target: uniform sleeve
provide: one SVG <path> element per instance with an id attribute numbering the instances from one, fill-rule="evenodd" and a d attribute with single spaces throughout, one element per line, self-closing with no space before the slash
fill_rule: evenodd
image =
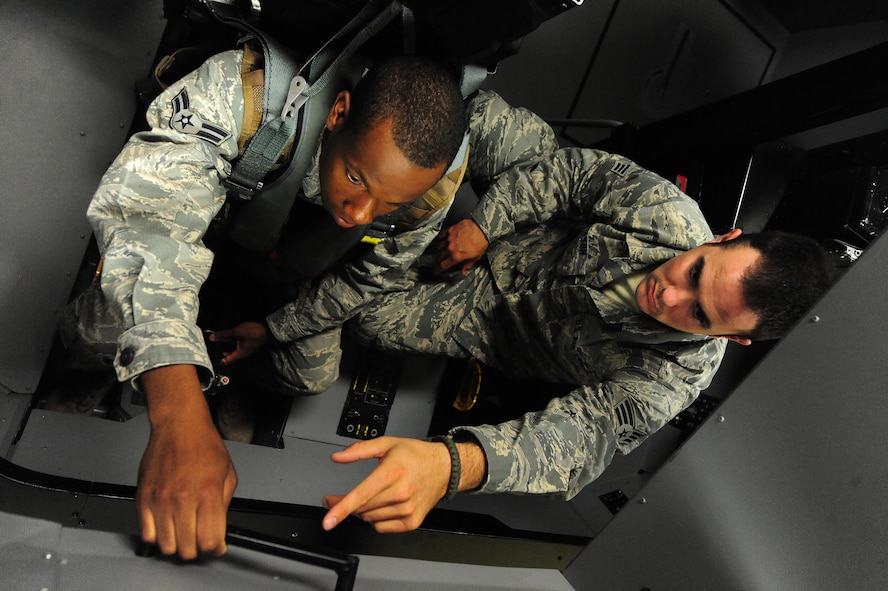
<path id="1" fill-rule="evenodd" d="M 670 349 L 640 348 L 613 353 L 626 365 L 608 375 L 599 385 L 581 387 L 560 398 L 553 399 L 545 409 L 502 424 L 456 428 L 453 433 L 469 432 L 484 449 L 488 465 L 487 479 L 479 491 L 485 493 L 502 493 L 546 494 L 569 499 L 598 477 L 611 462 L 615 453 L 627 454 L 693 401 L 709 384 L 721 361 L 725 347 L 724 339 L 708 339 L 700 343 L 688 344 Z"/>
<path id="2" fill-rule="evenodd" d="M 470 139 L 470 153 L 468 177 L 477 195 L 483 195 L 492 184 L 507 171 L 514 168 L 530 166 L 559 148 L 553 129 L 536 114 L 524 108 L 511 106 L 494 91 L 481 91 L 468 103 L 467 110 Z"/>
<path id="3" fill-rule="evenodd" d="M 120 380 L 131 379 L 150 369 L 171 364 L 192 364 L 206 370 L 201 377 L 211 376 L 211 367 L 201 332 L 195 324 L 198 310 L 198 293 L 212 265 L 212 253 L 201 243 L 204 233 L 226 199 L 221 182 L 230 172 L 229 160 L 237 155 L 237 139 L 243 116 L 243 99 L 241 85 L 241 51 L 214 56 L 194 72 L 164 91 L 150 106 L 146 116 L 151 130 L 133 135 L 103 177 L 87 212 L 104 259 L 100 286 L 109 305 L 116 308 L 125 325 L 114 364 Z"/>
<path id="4" fill-rule="evenodd" d="M 471 215 L 491 241 L 513 233 L 522 224 L 540 224 L 557 218 L 567 218 L 589 224 L 602 222 L 637 234 L 652 230 L 651 221 L 656 220 L 671 224 L 661 232 L 673 236 L 680 236 L 686 228 L 672 228 L 684 218 L 670 214 L 669 209 L 676 206 L 697 208 L 691 198 L 685 195 L 672 183 L 620 156 L 590 149 L 564 148 L 550 153 L 532 166 L 513 168 L 500 175 L 487 191 Z M 664 244 L 659 235 L 651 235 L 651 243 Z"/>
<path id="5" fill-rule="evenodd" d="M 411 286 L 404 273 L 422 254 L 438 234 L 449 209 L 449 204 L 432 214 L 424 224 L 415 229 L 399 233 L 378 243 L 370 253 L 332 273 L 327 273 L 314 283 L 305 296 L 284 306 L 266 318 L 267 324 L 272 334 L 277 340 L 285 342 L 320 333 L 339 326 L 359 313 L 374 297 L 383 292 L 407 289 Z"/>

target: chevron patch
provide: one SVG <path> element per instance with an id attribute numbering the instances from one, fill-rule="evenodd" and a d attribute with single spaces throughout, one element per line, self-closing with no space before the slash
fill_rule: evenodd
<path id="1" fill-rule="evenodd" d="M 614 173 L 622 177 L 626 177 L 627 173 L 631 166 L 631 163 L 623 161 L 620 161 L 615 163 L 611 170 Z"/>
<path id="2" fill-rule="evenodd" d="M 199 137 L 213 144 L 218 146 L 231 137 L 230 133 L 217 125 L 206 122 L 196 113 L 190 109 L 190 100 L 186 89 L 182 89 L 171 101 L 173 111 L 170 121 L 171 128 L 177 131 Z"/>

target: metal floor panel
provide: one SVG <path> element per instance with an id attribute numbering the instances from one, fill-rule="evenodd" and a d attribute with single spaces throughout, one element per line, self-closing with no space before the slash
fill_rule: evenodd
<path id="1" fill-rule="evenodd" d="M 68 591 L 154 591 L 160 589 L 168 591 L 241 591 L 245 589 L 268 591 L 302 589 L 316 591 L 334 590 L 336 582 L 335 574 L 321 568 L 231 545 L 225 558 L 186 564 L 161 558 L 139 557 L 134 552 L 134 542 L 130 536 L 61 526 L 55 523 L 0 512 L 0 584 L 4 589 L 17 590 L 64 589 Z M 495 590 L 527 590 L 574 591 L 572 587 L 557 570 L 492 567 L 367 556 L 360 556 L 354 589 L 361 591 L 388 591 L 395 589 L 406 591 Z"/>

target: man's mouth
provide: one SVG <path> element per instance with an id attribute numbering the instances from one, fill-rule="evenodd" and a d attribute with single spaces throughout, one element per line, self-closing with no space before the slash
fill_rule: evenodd
<path id="1" fill-rule="evenodd" d="M 351 228 L 358 224 L 349 221 L 338 215 L 333 215 L 335 221 L 340 227 L 347 228 Z"/>
<path id="2" fill-rule="evenodd" d="M 659 308 L 656 293 L 657 286 L 655 281 L 652 278 L 650 281 L 650 286 L 647 293 L 648 303 L 652 316 L 658 312 Z"/>
<path id="3" fill-rule="evenodd" d="M 356 223 L 350 220 L 344 216 L 336 212 L 333 208 L 329 206 L 325 203 L 325 208 L 330 216 L 332 217 L 337 225 L 343 228 L 351 228 L 357 225 Z"/>

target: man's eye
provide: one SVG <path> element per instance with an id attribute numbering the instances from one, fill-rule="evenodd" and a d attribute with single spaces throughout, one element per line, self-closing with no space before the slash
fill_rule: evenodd
<path id="1" fill-rule="evenodd" d="M 698 263 L 691 268 L 689 276 L 690 283 L 693 288 L 698 286 L 701 269 L 701 265 Z"/>
<path id="2" fill-rule="evenodd" d="M 692 313 L 695 321 L 703 328 L 708 329 L 711 327 L 711 322 L 698 303 L 693 306 L 693 311 Z"/>
<path id="3" fill-rule="evenodd" d="M 353 184 L 359 185 L 363 183 L 362 182 L 360 178 L 349 172 L 347 172 L 346 175 L 348 180 Z"/>

